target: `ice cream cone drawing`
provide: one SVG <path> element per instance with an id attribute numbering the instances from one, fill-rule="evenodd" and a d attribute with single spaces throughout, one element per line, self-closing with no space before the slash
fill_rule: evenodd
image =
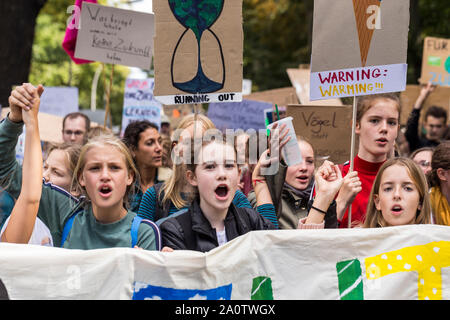
<path id="1" fill-rule="evenodd" d="M 359 41 L 361 58 L 361 62 L 363 67 L 366 65 L 367 58 L 373 34 L 376 27 L 375 21 L 379 21 L 379 15 L 380 13 L 379 8 L 382 0 L 353 0 L 353 4 L 357 28 Z M 376 7 L 376 11 L 372 9 Z"/>

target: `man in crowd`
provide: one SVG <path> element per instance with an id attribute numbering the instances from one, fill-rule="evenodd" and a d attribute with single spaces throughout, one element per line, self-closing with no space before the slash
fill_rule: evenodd
<path id="1" fill-rule="evenodd" d="M 84 114 L 80 112 L 75 112 L 67 114 L 64 118 L 63 121 L 62 137 L 64 142 L 68 142 L 82 144 L 86 142 L 87 138 L 87 134 L 90 128 L 90 119 Z"/>
<path id="2" fill-rule="evenodd" d="M 430 82 L 421 89 L 419 96 L 415 103 L 408 120 L 405 135 L 410 147 L 410 152 L 423 147 L 433 147 L 438 145 L 445 136 L 447 129 L 447 111 L 439 106 L 431 106 L 425 114 L 423 126 L 426 132 L 424 136 L 420 136 L 418 131 L 420 114 L 424 102 L 428 96 L 436 88 Z"/>

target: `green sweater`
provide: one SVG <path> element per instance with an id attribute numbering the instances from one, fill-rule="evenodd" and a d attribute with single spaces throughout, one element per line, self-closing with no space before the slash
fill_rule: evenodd
<path id="1" fill-rule="evenodd" d="M 96 221 L 89 204 L 85 199 L 80 200 L 72 196 L 65 190 L 49 183 L 43 182 L 42 193 L 38 212 L 38 216 L 50 230 L 55 245 L 60 246 L 63 229 L 70 216 L 82 206 L 84 208 L 75 218 L 70 232 L 64 244 L 64 248 L 79 249 L 93 249 L 117 247 L 131 247 L 131 226 L 135 213 L 130 211 L 123 219 L 109 224 L 103 224 Z M 15 123 L 6 118 L 0 122 L 0 185 L 16 199 L 19 195 L 21 190 L 22 176 L 22 169 L 15 159 L 15 147 L 23 128 L 23 122 Z M 156 250 L 156 236 L 151 226 L 141 222 L 138 231 L 137 247 L 149 250 Z"/>

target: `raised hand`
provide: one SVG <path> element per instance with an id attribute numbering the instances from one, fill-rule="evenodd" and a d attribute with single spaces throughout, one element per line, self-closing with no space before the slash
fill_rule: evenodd
<path id="1" fill-rule="evenodd" d="M 22 110 L 28 110 L 32 109 L 33 105 L 36 101 L 34 100 L 37 98 L 39 99 L 42 94 L 45 88 L 40 84 L 36 89 L 31 83 L 25 83 L 20 86 L 18 86 L 12 91 L 10 96 L 8 100 L 11 111 L 9 117 L 9 119 L 15 122 L 22 122 Z"/>
<path id="2" fill-rule="evenodd" d="M 338 219 L 342 219 L 346 209 L 353 201 L 356 196 L 362 189 L 362 184 L 358 176 L 356 170 L 348 173 L 345 177 L 341 188 L 340 188 L 338 197 L 336 198 L 337 210 L 337 215 Z"/>

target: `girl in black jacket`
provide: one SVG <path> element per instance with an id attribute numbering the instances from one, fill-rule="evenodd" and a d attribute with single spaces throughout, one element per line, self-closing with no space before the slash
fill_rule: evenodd
<path id="1" fill-rule="evenodd" d="M 273 225 L 256 211 L 248 208 L 238 208 L 231 203 L 238 186 L 240 177 L 235 148 L 219 139 L 203 141 L 197 149 L 193 140 L 191 144 L 191 164 L 187 164 L 187 169 L 186 177 L 188 182 L 197 189 L 197 196 L 188 209 L 172 215 L 160 224 L 162 235 L 163 251 L 171 251 L 180 249 L 206 252 L 252 230 L 261 230 L 276 229 Z M 268 207 L 265 209 L 274 211 L 266 183 L 255 189 L 259 201 L 257 204 Z M 220 131 L 215 134 L 221 136 Z"/>

